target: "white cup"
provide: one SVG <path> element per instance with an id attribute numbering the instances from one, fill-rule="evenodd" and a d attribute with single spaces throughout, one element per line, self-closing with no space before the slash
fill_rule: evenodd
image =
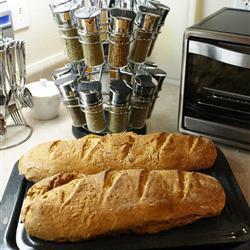
<path id="1" fill-rule="evenodd" d="M 33 106 L 31 109 L 31 116 L 36 119 L 41 120 L 49 120 L 54 118 L 58 116 L 60 103 L 60 97 L 59 92 L 53 81 L 47 81 L 47 79 L 40 79 L 40 81 L 34 82 L 31 83 L 26 85 L 32 94 Z"/>

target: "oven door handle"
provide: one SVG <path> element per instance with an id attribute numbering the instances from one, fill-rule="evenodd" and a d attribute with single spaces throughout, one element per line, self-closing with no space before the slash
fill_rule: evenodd
<path id="1" fill-rule="evenodd" d="M 196 41 L 189 41 L 189 53 L 200 55 L 214 59 L 221 62 L 240 67 L 250 69 L 250 55 L 234 51 L 233 51 L 220 47 L 214 45 Z"/>

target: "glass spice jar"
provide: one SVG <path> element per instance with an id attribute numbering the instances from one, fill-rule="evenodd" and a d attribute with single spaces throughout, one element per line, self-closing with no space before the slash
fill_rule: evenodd
<path id="1" fill-rule="evenodd" d="M 152 99 L 155 92 L 155 85 L 152 81 L 152 77 L 148 75 L 137 75 L 135 78 L 135 83 L 133 89 L 133 95 L 131 99 L 131 108 L 129 118 L 129 123 L 130 127 L 137 129 L 139 129 L 143 127 L 152 103 Z"/>
<path id="2" fill-rule="evenodd" d="M 73 74 L 67 74 L 57 78 L 55 81 L 55 85 L 56 85 L 59 91 L 61 98 L 62 103 L 63 103 L 66 108 L 68 113 L 72 120 L 73 124 L 73 126 L 78 127 L 82 127 L 85 123 L 85 116 L 83 112 L 81 111 L 78 99 L 77 92 L 76 92 L 74 87 L 77 83 L 77 76 Z"/>
<path id="3" fill-rule="evenodd" d="M 94 132 L 96 133 L 101 132 L 105 129 L 105 118 L 103 106 L 102 102 L 99 103 L 94 105 L 86 105 L 83 110 L 85 114 L 87 126 L 89 130 L 89 131 Z"/>
<path id="4" fill-rule="evenodd" d="M 79 4 L 78 4 L 74 1 L 68 1 L 64 0 L 66 1 L 57 2 L 56 4 L 51 4 L 50 7 L 52 11 L 54 19 L 58 28 L 63 42 L 65 54 L 70 62 L 78 62 L 82 60 L 83 60 L 84 56 L 83 55 L 83 51 L 80 43 L 78 40 L 77 30 L 76 30 L 73 19 L 73 12 L 77 10 L 80 6 Z"/>
<path id="5" fill-rule="evenodd" d="M 109 49 L 108 60 L 110 65 L 115 68 L 120 68 L 126 66 L 128 62 L 129 49 L 130 45 L 130 36 L 116 35 L 115 35 L 111 33 L 110 36 L 109 41 Z"/>
<path id="6" fill-rule="evenodd" d="M 61 29 L 63 28 L 59 29 L 60 33 L 64 46 L 64 50 L 68 60 L 71 62 L 78 62 L 84 59 L 83 49 L 81 44 L 78 39 L 77 29 L 76 28 L 68 29 Z"/>
<path id="7" fill-rule="evenodd" d="M 96 33 L 97 34 L 93 34 L 85 35 L 78 31 L 80 42 L 81 42 L 85 57 L 85 63 L 90 67 L 98 66 L 103 64 L 104 62 L 104 55 L 102 43 L 101 39 L 100 34 Z"/>
<path id="8" fill-rule="evenodd" d="M 109 110 L 108 127 L 109 131 L 113 133 L 117 133 L 126 131 L 128 124 L 128 116 L 129 110 L 128 106 L 122 107 L 118 107 L 110 106 Z"/>
<path id="9" fill-rule="evenodd" d="M 137 29 L 134 34 L 134 41 L 132 42 L 129 56 L 129 60 L 134 63 L 142 63 L 145 61 L 149 51 L 153 35 L 153 33 L 151 32 L 146 32 L 142 30 L 138 29 Z"/>
<path id="10" fill-rule="evenodd" d="M 159 2 L 155 1 L 149 1 L 150 5 L 154 6 L 156 9 L 160 11 L 160 16 L 161 16 L 159 25 L 158 26 L 157 30 L 154 37 L 149 49 L 148 56 L 150 56 L 151 55 L 154 48 L 155 43 L 157 39 L 158 35 L 161 31 L 161 27 L 163 27 L 167 16 L 170 10 L 171 9 L 167 6 Z"/>
<path id="11" fill-rule="evenodd" d="M 132 88 L 123 80 L 115 80 L 110 82 L 110 102 L 109 111 L 108 128 L 110 132 L 115 133 L 126 131 L 128 124 L 128 119 L 129 107 L 130 97 L 132 92 Z"/>
<path id="12" fill-rule="evenodd" d="M 74 14 L 77 24 L 77 28 L 79 40 L 82 44 L 83 49 L 85 57 L 85 62 L 87 66 L 92 67 L 102 65 L 104 62 L 104 55 L 101 37 L 101 10 L 95 7 L 85 7 L 77 10 Z"/>
<path id="13" fill-rule="evenodd" d="M 80 106 L 78 102 L 78 98 L 72 98 L 74 99 L 62 100 L 62 101 L 67 110 L 68 113 L 72 120 L 73 126 L 78 127 L 82 127 L 86 122 L 85 116 L 84 112 L 80 109 Z"/>
<path id="14" fill-rule="evenodd" d="M 139 129 L 143 127 L 145 125 L 145 121 L 147 118 L 148 113 L 151 105 L 151 101 L 144 100 L 143 98 L 133 97 L 131 99 L 131 107 L 129 119 L 129 123 L 130 127 L 137 129 Z"/>
<path id="15" fill-rule="evenodd" d="M 105 125 L 105 118 L 103 105 L 101 87 L 101 82 L 97 81 L 92 81 L 94 82 L 80 82 L 77 88 L 78 92 L 79 92 L 80 104 L 82 111 L 84 111 L 86 119 L 86 123 L 89 131 L 93 132 L 98 133 L 104 130 L 106 126 Z"/>

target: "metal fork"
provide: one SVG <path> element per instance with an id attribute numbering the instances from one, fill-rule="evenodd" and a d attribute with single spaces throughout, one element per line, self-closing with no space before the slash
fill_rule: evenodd
<path id="1" fill-rule="evenodd" d="M 16 103 L 13 103 L 8 106 L 8 110 L 11 117 L 15 124 L 25 124 L 23 125 L 27 124 L 25 120 L 21 110 L 17 107 Z"/>

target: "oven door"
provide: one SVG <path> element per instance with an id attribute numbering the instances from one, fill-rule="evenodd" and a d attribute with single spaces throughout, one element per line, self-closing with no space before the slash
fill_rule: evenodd
<path id="1" fill-rule="evenodd" d="M 189 40 L 188 45 L 184 90 L 183 115 L 182 125 L 185 129 L 194 131 L 217 137 L 250 144 L 250 46 L 227 43 L 225 42 L 194 38 Z"/>

